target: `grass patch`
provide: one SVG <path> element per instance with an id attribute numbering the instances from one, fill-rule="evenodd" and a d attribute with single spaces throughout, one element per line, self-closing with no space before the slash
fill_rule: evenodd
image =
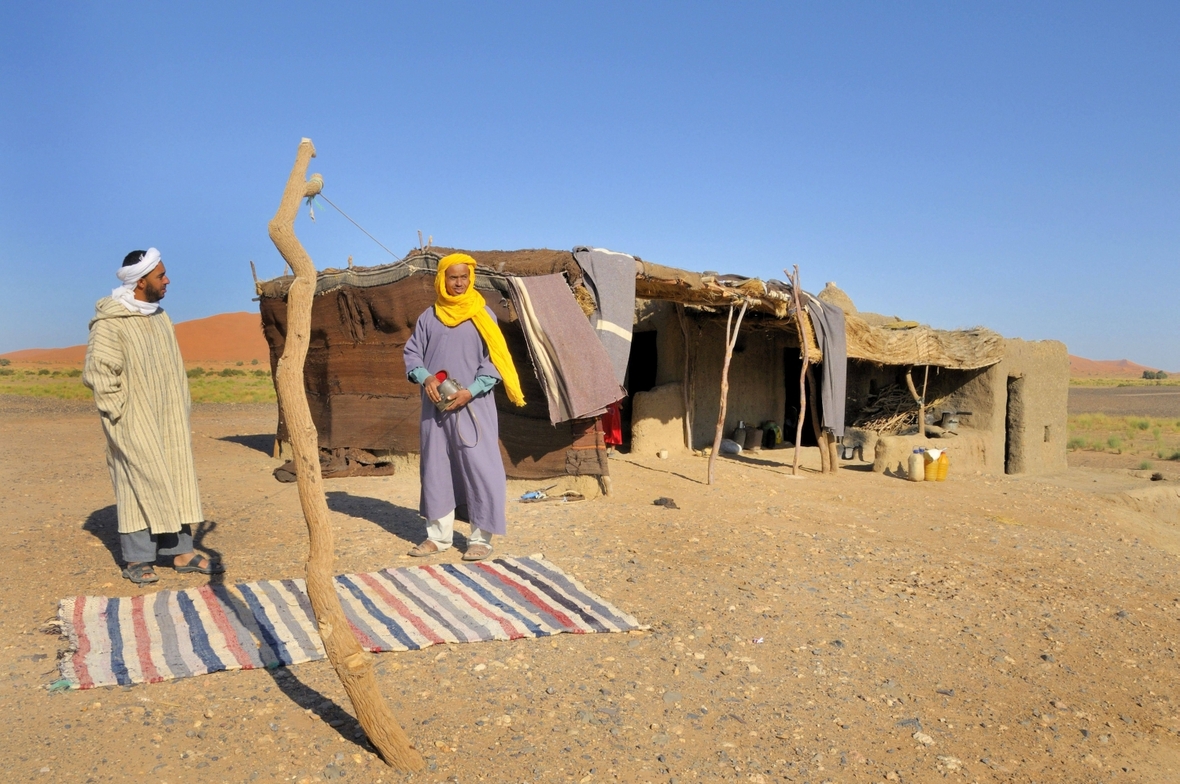
<path id="1" fill-rule="evenodd" d="M 1158 418 L 1139 416 L 1120 416 L 1098 413 L 1089 413 L 1068 416 L 1067 448 L 1072 451 L 1092 449 L 1099 452 L 1106 451 L 1146 459 L 1180 459 L 1172 455 L 1180 455 L 1180 420 L 1173 418 Z"/>
<path id="2" fill-rule="evenodd" d="M 1139 462 L 1138 468 L 1141 470 L 1149 470 L 1153 468 L 1153 462 L 1146 460 Z"/>
<path id="3" fill-rule="evenodd" d="M 1173 386 L 1180 385 L 1180 377 L 1173 376 L 1166 379 L 1156 379 L 1100 378 L 1071 378 L 1069 383 L 1070 387 L 1126 387 L 1149 386 Z"/>
<path id="4" fill-rule="evenodd" d="M 245 371 L 236 370 L 230 374 L 206 374 L 203 370 L 197 375 L 192 372 L 201 368 L 194 368 L 188 371 L 191 398 L 194 403 L 261 403 L 274 402 L 277 398 L 268 372 L 260 371 L 247 375 Z M 0 394 L 68 400 L 92 400 L 92 392 L 81 383 L 81 369 L 53 372 L 43 369 L 36 371 L 12 370 L 12 373 L 0 375 Z"/>

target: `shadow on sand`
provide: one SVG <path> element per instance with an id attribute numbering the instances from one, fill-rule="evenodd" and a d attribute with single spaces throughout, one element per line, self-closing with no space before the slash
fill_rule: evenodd
<path id="1" fill-rule="evenodd" d="M 272 434 L 259 434 L 255 435 L 232 435 L 222 437 L 216 440 L 234 443 L 255 450 L 264 454 L 268 457 L 272 457 L 275 444 L 275 436 Z"/>

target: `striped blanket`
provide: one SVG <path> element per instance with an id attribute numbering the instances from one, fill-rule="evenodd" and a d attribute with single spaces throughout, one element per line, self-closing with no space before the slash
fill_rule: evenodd
<path id="1" fill-rule="evenodd" d="M 58 616 L 72 646 L 60 663 L 62 677 L 75 689 L 154 682 L 225 670 L 270 668 L 325 658 L 303 579 L 284 579 L 143 594 L 128 598 L 80 596 L 61 600 Z M 415 650 L 437 644 L 542 637 L 562 633 L 620 632 L 641 628 L 635 618 L 620 611 L 542 557 L 498 559 L 470 564 L 435 564 L 336 577 L 336 589 L 354 634 L 365 649 L 373 652 Z"/>

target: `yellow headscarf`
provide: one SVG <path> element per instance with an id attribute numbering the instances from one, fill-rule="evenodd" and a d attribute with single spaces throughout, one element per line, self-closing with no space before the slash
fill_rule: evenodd
<path id="1" fill-rule="evenodd" d="M 475 288 L 476 262 L 470 255 L 456 253 L 443 257 L 439 262 L 435 283 L 436 299 L 434 310 L 440 321 L 448 327 L 455 327 L 467 320 L 471 320 L 487 346 L 491 360 L 501 375 L 505 391 L 510 401 L 519 406 L 525 405 L 518 375 L 501 330 L 486 310 L 486 300 Z M 470 269 L 470 283 L 465 293 L 456 297 L 447 293 L 445 280 L 446 270 L 458 264 L 466 264 Z"/>

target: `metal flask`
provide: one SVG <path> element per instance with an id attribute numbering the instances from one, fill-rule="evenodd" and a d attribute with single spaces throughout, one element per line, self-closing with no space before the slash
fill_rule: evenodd
<path id="1" fill-rule="evenodd" d="M 439 399 L 435 405 L 441 411 L 445 410 L 450 403 L 454 395 L 465 388 L 449 376 L 444 378 L 438 387 Z"/>

